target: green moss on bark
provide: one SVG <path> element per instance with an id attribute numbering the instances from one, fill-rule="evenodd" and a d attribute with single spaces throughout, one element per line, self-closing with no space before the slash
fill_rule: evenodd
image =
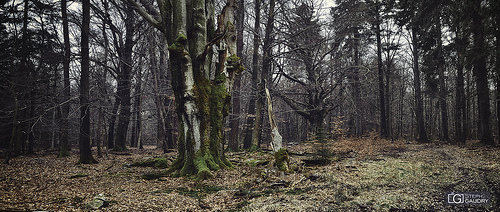
<path id="1" fill-rule="evenodd" d="M 219 167 L 215 162 L 212 155 L 211 154 L 206 152 L 207 151 L 199 151 L 196 155 L 194 159 L 194 165 L 197 171 L 197 177 L 200 179 L 204 179 L 208 178 L 212 176 L 210 170 L 217 170 L 220 168 Z"/>
<path id="2" fill-rule="evenodd" d="M 239 57 L 235 54 L 234 54 L 227 58 L 227 62 L 232 69 L 233 71 L 240 72 L 244 70 L 245 70 L 245 66 L 244 68 L 241 64 L 241 58 Z"/>
<path id="3" fill-rule="evenodd" d="M 163 169 L 168 167 L 168 159 L 163 157 L 159 157 L 161 158 L 153 158 L 142 161 L 135 162 L 131 164 L 131 166 L 146 167 L 152 167 L 156 168 Z"/>
<path id="4" fill-rule="evenodd" d="M 169 51 L 178 55 L 182 55 L 184 51 L 184 47 L 187 43 L 188 40 L 186 36 L 182 34 L 180 34 L 176 39 L 174 43 L 168 47 L 168 49 Z"/>
<path id="5" fill-rule="evenodd" d="M 229 111 L 230 96 L 225 88 L 226 76 L 222 73 L 217 75 L 212 82 L 200 75 L 195 77 L 195 84 L 193 88 L 194 98 L 195 104 L 197 108 L 197 115 L 200 119 L 200 135 L 201 143 L 200 148 L 195 154 L 185 149 L 195 145 L 190 131 L 188 130 L 186 135 L 184 135 L 183 123 L 179 123 L 179 147 L 186 147 L 179 150 L 179 156 L 167 172 L 175 172 L 173 176 L 181 176 L 196 175 L 198 179 L 204 179 L 212 177 L 211 170 L 218 170 L 221 168 L 229 168 L 233 165 L 220 153 L 220 146 L 223 141 L 223 120 L 228 115 Z"/>
<path id="6" fill-rule="evenodd" d="M 178 156 L 175 161 L 171 164 L 170 168 L 168 169 L 166 173 L 169 174 L 178 171 L 184 166 L 185 160 L 185 146 L 184 142 L 185 138 L 184 131 L 184 127 L 183 125 L 179 120 L 178 129 L 179 134 L 178 139 Z M 179 174 L 178 172 L 173 174 L 175 176 L 179 176 Z"/>
<path id="7" fill-rule="evenodd" d="M 275 160 L 276 160 L 275 164 L 280 171 L 288 171 L 289 164 L 290 162 L 288 153 L 286 149 L 282 148 L 275 153 Z"/>
<path id="8" fill-rule="evenodd" d="M 219 73 L 215 78 L 212 85 L 212 93 L 210 101 L 211 107 L 211 127 L 210 142 L 210 146 L 212 153 L 215 158 L 216 163 L 226 168 L 230 168 L 232 165 L 229 161 L 225 160 L 225 157 L 217 150 L 219 150 L 224 138 L 223 133 L 223 121 L 225 117 L 229 114 L 229 109 L 231 97 L 228 93 L 225 85 L 226 79 L 226 75 L 223 73 Z"/>

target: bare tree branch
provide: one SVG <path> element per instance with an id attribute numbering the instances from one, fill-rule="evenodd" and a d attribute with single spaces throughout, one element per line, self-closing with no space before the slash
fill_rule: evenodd
<path id="1" fill-rule="evenodd" d="M 157 20 L 154 16 L 154 13 L 153 15 L 149 13 L 146 9 L 134 0 L 126 0 L 134 9 L 134 10 L 142 16 L 146 21 L 159 30 L 163 32 L 165 32 L 165 29 L 163 25 L 161 20 Z M 149 7 L 147 8 L 151 8 L 153 7 Z"/>
<path id="2" fill-rule="evenodd" d="M 294 110 L 300 115 L 307 119 L 311 117 L 311 114 L 306 112 L 306 111 L 300 108 L 297 104 L 298 104 L 295 100 L 291 99 L 279 92 L 273 92 L 273 94 L 274 94 L 281 99 Z"/>

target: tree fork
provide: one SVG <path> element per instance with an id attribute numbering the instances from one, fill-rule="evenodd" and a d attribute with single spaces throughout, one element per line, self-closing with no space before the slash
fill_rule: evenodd
<path id="1" fill-rule="evenodd" d="M 233 24 L 234 20 L 235 0 L 228 1 L 218 18 L 218 27 L 216 32 L 211 12 L 214 7 L 208 2 L 196 0 L 192 2 L 192 8 L 187 9 L 184 1 L 180 0 L 173 3 L 173 20 L 178 20 L 173 24 L 176 37 L 175 41 L 169 43 L 170 65 L 172 76 L 172 88 L 174 92 L 176 101 L 176 111 L 179 123 L 178 156 L 167 172 L 179 176 L 183 176 L 196 174 L 199 179 L 204 179 L 212 176 L 211 171 L 233 166 L 222 154 L 223 132 L 224 119 L 228 116 L 231 100 L 231 92 L 235 75 L 243 69 L 240 63 L 240 58 L 236 56 L 236 41 L 235 28 Z M 217 46 L 218 60 L 214 69 L 211 63 L 211 59 L 214 54 L 213 47 Z M 187 27 L 186 16 L 192 15 L 192 27 Z M 199 11 L 206 11 L 205 15 Z"/>

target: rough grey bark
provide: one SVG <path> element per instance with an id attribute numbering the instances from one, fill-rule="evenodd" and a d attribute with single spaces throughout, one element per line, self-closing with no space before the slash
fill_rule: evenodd
<path id="1" fill-rule="evenodd" d="M 353 90 L 354 108 L 353 112 L 354 122 L 354 129 L 355 127 L 354 133 L 356 136 L 360 136 L 363 134 L 362 123 L 362 115 L 363 111 L 362 108 L 361 95 L 360 70 L 360 54 L 359 50 L 360 46 L 360 35 L 358 29 L 355 29 L 353 40 L 354 38 L 353 45 L 353 57 L 354 63 L 352 76 L 353 84 Z"/>
<path id="2" fill-rule="evenodd" d="M 443 48 L 441 32 L 441 26 L 439 18 L 438 20 L 438 41 L 437 52 L 438 50 L 437 57 L 438 66 L 439 84 L 439 100 L 441 120 L 441 139 L 448 142 L 450 140 L 449 136 L 448 121 L 448 114 L 447 93 L 447 89 L 445 81 L 445 59 L 443 53 Z"/>
<path id="3" fill-rule="evenodd" d="M 134 98 L 133 121 L 132 133 L 131 142 L 131 147 L 139 147 L 139 144 L 141 140 L 142 122 L 142 70 L 138 69 L 140 70 L 137 70 L 136 81 L 135 96 L 134 94 L 135 100 Z M 143 62 L 139 62 L 140 65 Z M 138 59 L 141 60 L 143 59 Z"/>
<path id="4" fill-rule="evenodd" d="M 115 101 L 113 105 L 113 110 L 112 108 L 111 116 L 109 120 L 108 132 L 107 139 L 107 148 L 109 149 L 113 149 L 114 147 L 114 141 L 115 135 L 114 137 L 116 118 L 117 118 L 117 114 L 120 104 L 120 99 L 117 97 L 115 97 Z"/>
<path id="5" fill-rule="evenodd" d="M 262 69 L 259 84 L 258 82 L 257 99 L 255 121 L 254 129 L 252 137 L 252 146 L 260 147 L 263 127 L 264 117 L 264 107 L 266 103 L 266 92 L 265 94 L 266 83 L 268 82 L 271 75 L 271 63 L 273 59 L 272 52 L 272 48 L 274 41 L 274 37 L 273 33 L 274 29 L 275 13 L 276 0 L 269 0 L 269 6 L 266 26 L 265 29 L 265 33 L 263 43 L 263 56 Z"/>
<path id="6" fill-rule="evenodd" d="M 9 146 L 5 157 L 3 161 L 3 164 L 9 164 L 9 163 L 13 149 L 14 149 L 15 141 L 15 140 L 17 136 L 17 129 L 18 125 L 14 124 L 13 124 L 10 140 Z M 14 106 L 13 123 L 18 123 L 17 122 L 18 118 L 18 112 L 19 114 L 18 107 L 18 101 L 17 96 L 14 96 L 14 100 L 15 104 Z"/>
<path id="7" fill-rule="evenodd" d="M 428 142 L 427 134 L 426 132 L 424 114 L 423 101 L 421 89 L 420 72 L 419 68 L 418 43 L 417 30 L 416 26 L 412 26 L 411 29 L 412 37 L 413 65 L 414 87 L 415 91 L 416 111 L 417 128 L 419 137 L 418 138 L 418 142 Z"/>
<path id="8" fill-rule="evenodd" d="M 375 23 L 375 28 L 377 43 L 377 57 L 378 79 L 379 98 L 380 116 L 380 133 L 382 138 L 387 138 L 387 127 L 386 106 L 384 90 L 384 81 L 382 55 L 381 33 L 380 24 L 380 18 L 379 16 L 376 25 Z"/>
<path id="9" fill-rule="evenodd" d="M 70 49 L 69 30 L 67 12 L 67 0 L 61 0 L 61 7 L 63 30 L 64 53 L 63 64 L 63 86 L 64 84 L 63 93 L 63 97 L 65 102 L 62 107 L 61 122 L 61 131 L 58 157 L 64 157 L 69 156 L 68 147 L 69 140 L 68 135 L 68 129 L 69 125 L 68 121 L 70 109 L 70 103 L 69 101 L 71 97 L 70 82 L 69 76 L 70 60 Z"/>
<path id="10" fill-rule="evenodd" d="M 454 122 L 456 134 L 456 141 L 460 144 L 465 144 L 467 136 L 467 129 L 466 119 L 467 115 L 466 108 L 465 83 L 464 73 L 465 63 L 465 59 L 467 44 L 467 40 L 464 36 L 464 32 L 463 28 L 460 23 L 458 23 L 455 30 L 456 35 L 455 39 L 455 50 L 457 54 L 457 67 L 456 65 L 457 75 L 455 81 L 455 117 Z"/>
<path id="11" fill-rule="evenodd" d="M 120 99 L 120 112 L 118 117 L 118 121 L 117 132 L 115 143 L 113 150 L 118 151 L 122 151 L 126 150 L 126 143 L 130 118 L 130 105 L 131 99 L 130 95 L 131 85 L 131 75 L 133 62 L 132 57 L 134 42 L 133 38 L 135 29 L 134 25 L 135 23 L 135 15 L 132 7 L 127 4 L 126 7 L 126 16 L 125 25 L 126 29 L 124 46 L 122 46 L 120 57 L 120 68 L 121 70 L 119 78 L 119 86 L 117 91 Z"/>
<path id="12" fill-rule="evenodd" d="M 15 86 L 13 86 L 12 91 L 13 95 L 17 102 L 15 110 L 16 110 L 16 120 L 13 124 L 13 128 L 16 129 L 11 137 L 14 138 L 14 148 L 13 146 L 14 155 L 17 156 L 21 155 L 24 149 L 24 143 L 29 137 L 30 127 L 28 124 L 29 117 L 29 113 L 28 108 L 30 108 L 26 103 L 29 99 L 30 93 L 26 86 L 29 85 L 31 71 L 28 65 L 28 56 L 29 52 L 28 47 L 28 20 L 29 2 L 28 0 L 24 0 L 24 8 L 22 21 L 23 21 L 22 31 L 21 46 L 20 50 L 16 52 L 20 58 L 20 64 L 14 79 Z M 10 153 L 7 154 L 10 156 Z"/>
<path id="13" fill-rule="evenodd" d="M 233 91 L 232 110 L 232 114 L 230 118 L 230 128 L 231 128 L 228 147 L 233 151 L 239 150 L 239 131 L 240 125 L 239 127 L 240 117 L 240 83 L 241 85 L 240 78 L 240 74 L 235 76 Z M 244 0 L 238 0 L 237 4 L 236 14 L 237 12 L 237 24 L 236 28 L 237 38 L 237 56 L 243 59 L 243 47 L 244 19 L 245 15 Z"/>
<path id="14" fill-rule="evenodd" d="M 251 85 L 253 89 L 252 92 L 254 93 L 250 97 L 248 108 L 246 123 L 245 136 L 244 138 L 243 149 L 250 149 L 252 145 L 252 134 L 255 123 L 256 104 L 256 100 L 258 95 L 257 84 L 258 84 L 259 62 L 260 35 L 260 18 L 261 14 L 260 7 L 261 5 L 260 0 L 255 0 L 255 5 L 254 10 L 255 14 L 254 31 L 253 43 L 252 74 L 252 81 Z"/>
<path id="15" fill-rule="evenodd" d="M 87 164 L 92 163 L 98 162 L 93 158 L 90 145 L 91 144 L 90 123 L 90 80 L 89 82 L 90 74 L 90 69 L 89 65 L 90 61 L 89 54 L 89 38 L 90 16 L 90 0 L 82 0 L 82 5 L 83 17 L 82 21 L 81 44 L 81 64 L 80 87 L 80 130 L 79 139 L 80 157 L 78 163 L 83 163 Z"/>
<path id="16" fill-rule="evenodd" d="M 159 1 L 160 13 L 165 16 L 153 16 L 147 12 L 136 1 L 128 0 L 131 4 L 135 5 L 135 9 L 151 24 L 163 32 L 166 36 L 169 44 L 170 62 L 170 69 L 172 76 L 172 87 L 175 96 L 179 130 L 178 145 L 179 155 L 168 170 L 179 175 L 188 175 L 195 174 L 200 178 L 205 178 L 211 176 L 211 170 L 215 170 L 233 165 L 224 157 L 221 146 L 223 142 L 223 126 L 225 117 L 229 114 L 230 103 L 235 74 L 241 71 L 240 60 L 236 55 L 236 40 L 234 11 L 237 3 L 233 0 L 228 1 L 218 18 L 217 27 L 214 18 L 214 6 L 212 1 L 198 0 L 190 1 L 189 8 L 186 0 L 174 0 L 170 5 L 168 1 Z M 168 39 L 171 32 L 176 40 Z M 212 57 L 216 58 L 214 66 L 211 65 Z M 169 18 L 167 14 L 173 15 Z M 218 52 L 213 51 L 214 47 Z"/>
<path id="17" fill-rule="evenodd" d="M 495 63 L 496 83 L 496 99 L 497 127 L 497 134 L 500 138 L 500 15 L 499 13 L 495 13 L 495 22 L 497 27 L 495 30 L 496 43 L 495 44 L 496 59 Z M 500 3 L 496 2 L 495 6 L 498 8 L 500 7 Z"/>
<path id="18" fill-rule="evenodd" d="M 480 0 L 476 0 L 473 2 L 472 21 L 472 25 L 471 29 L 473 40 L 473 50 L 474 57 L 472 58 L 473 70 L 473 74 L 475 78 L 477 88 L 478 108 L 479 113 L 480 135 L 481 143 L 492 145 L 494 144 L 490 122 L 491 111 L 490 104 L 490 91 L 488 83 L 488 71 L 486 65 L 487 51 L 485 51 L 485 28 L 483 22 L 484 18 L 481 13 L 483 11 Z"/>

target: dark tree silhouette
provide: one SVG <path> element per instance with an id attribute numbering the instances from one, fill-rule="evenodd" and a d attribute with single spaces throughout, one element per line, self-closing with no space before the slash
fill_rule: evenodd
<path id="1" fill-rule="evenodd" d="M 89 80 L 90 76 L 90 69 L 89 65 L 90 61 L 89 54 L 89 39 L 90 17 L 90 0 L 83 0 L 82 3 L 83 18 L 82 20 L 81 43 L 81 62 L 80 85 L 80 131 L 79 138 L 80 158 L 78 162 L 79 163 L 89 164 L 98 162 L 93 158 L 90 143 L 91 145 L 90 122 L 90 84 Z"/>

